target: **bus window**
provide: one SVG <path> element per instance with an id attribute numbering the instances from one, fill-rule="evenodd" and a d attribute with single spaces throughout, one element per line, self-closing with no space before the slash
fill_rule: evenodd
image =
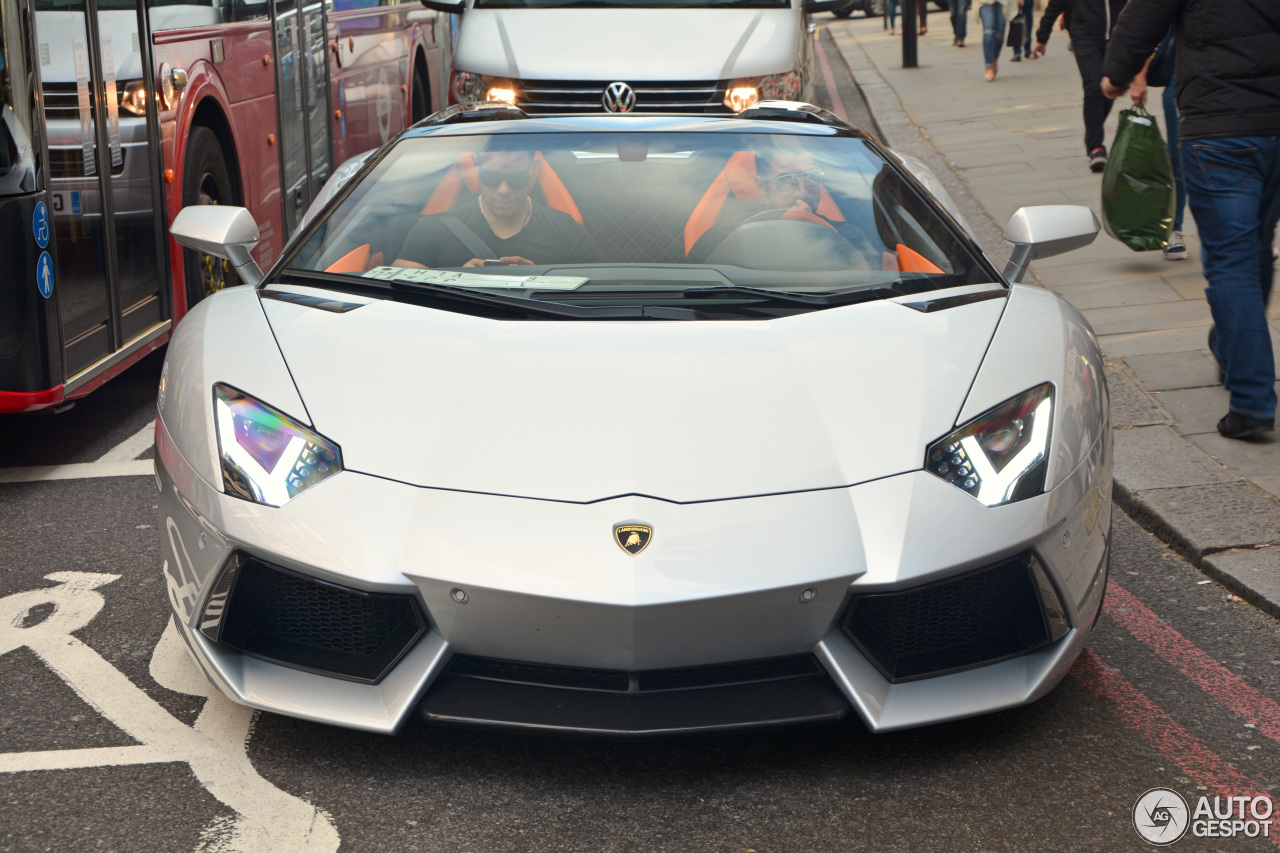
<path id="1" fill-rule="evenodd" d="M 37 152 L 34 118 L 36 113 L 33 70 L 16 10 L 11 5 L 0 5 L 0 197 L 31 193 L 36 190 Z"/>
<path id="2" fill-rule="evenodd" d="M 152 11 L 151 18 L 153 30 L 157 31 L 226 23 L 238 23 L 268 20 L 270 9 L 268 0 L 147 0 Z M 113 3 L 126 2 L 126 0 L 108 0 Z"/>

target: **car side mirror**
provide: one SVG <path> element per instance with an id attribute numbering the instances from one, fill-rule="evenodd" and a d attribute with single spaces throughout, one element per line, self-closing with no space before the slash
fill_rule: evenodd
<path id="1" fill-rule="evenodd" d="M 178 243 L 193 250 L 228 260 L 245 284 L 256 285 L 262 281 L 263 273 L 249 252 L 259 240 L 258 227 L 252 215 L 243 207 L 216 205 L 191 205 L 179 211 L 170 228 L 170 232 Z"/>
<path id="2" fill-rule="evenodd" d="M 833 11 L 848 5 L 849 0 L 803 0 L 803 11 L 810 14 Z"/>
<path id="3" fill-rule="evenodd" d="M 446 13 L 455 14 L 460 14 L 465 10 L 466 0 L 434 0 L 419 0 L 427 8 Z"/>
<path id="4" fill-rule="evenodd" d="M 1088 207 L 1079 205 L 1045 205 L 1021 208 L 1013 215 L 1005 229 L 1004 240 L 1014 247 L 1003 275 L 1012 283 L 1021 282 L 1031 261 L 1060 254 L 1087 246 L 1093 242 L 1101 226 L 1096 214 Z"/>

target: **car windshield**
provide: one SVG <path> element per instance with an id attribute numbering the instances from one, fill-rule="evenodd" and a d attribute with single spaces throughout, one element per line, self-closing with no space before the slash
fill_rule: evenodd
<path id="1" fill-rule="evenodd" d="M 279 279 L 361 283 L 373 292 L 401 292 L 413 284 L 558 304 L 626 307 L 714 302 L 718 311 L 736 300 L 745 305 L 771 301 L 793 312 L 851 300 L 863 291 L 876 298 L 994 281 L 993 275 L 961 233 L 897 166 L 865 140 L 853 136 L 714 132 L 601 132 L 417 136 L 398 141 L 285 261 Z"/>

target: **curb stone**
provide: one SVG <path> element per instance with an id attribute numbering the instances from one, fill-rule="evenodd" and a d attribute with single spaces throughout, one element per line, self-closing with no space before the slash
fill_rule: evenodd
<path id="1" fill-rule="evenodd" d="M 1280 501 L 1236 474 L 1181 434 L 1178 421 L 1157 403 L 1132 373 L 1132 369 L 1117 358 L 1107 371 L 1116 454 L 1113 497 L 1114 504 L 1210 577 L 1260 609 L 1280 619 Z M 1003 239 L 1003 229 L 975 196 L 955 165 L 935 144 L 853 36 L 841 27 L 829 31 L 840 52 L 831 59 L 845 61 L 887 145 L 924 161 L 935 172 L 969 222 L 979 242 L 993 262 L 1003 265 L 1011 251 Z M 1033 268 L 1028 277 L 1042 285 Z"/>

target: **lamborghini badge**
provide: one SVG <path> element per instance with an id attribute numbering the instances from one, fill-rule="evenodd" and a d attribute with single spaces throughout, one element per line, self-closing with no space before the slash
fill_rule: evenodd
<path id="1" fill-rule="evenodd" d="M 619 524 L 614 527 L 615 540 L 622 549 L 633 556 L 639 554 L 650 542 L 653 530 L 650 526 L 634 524 Z"/>

